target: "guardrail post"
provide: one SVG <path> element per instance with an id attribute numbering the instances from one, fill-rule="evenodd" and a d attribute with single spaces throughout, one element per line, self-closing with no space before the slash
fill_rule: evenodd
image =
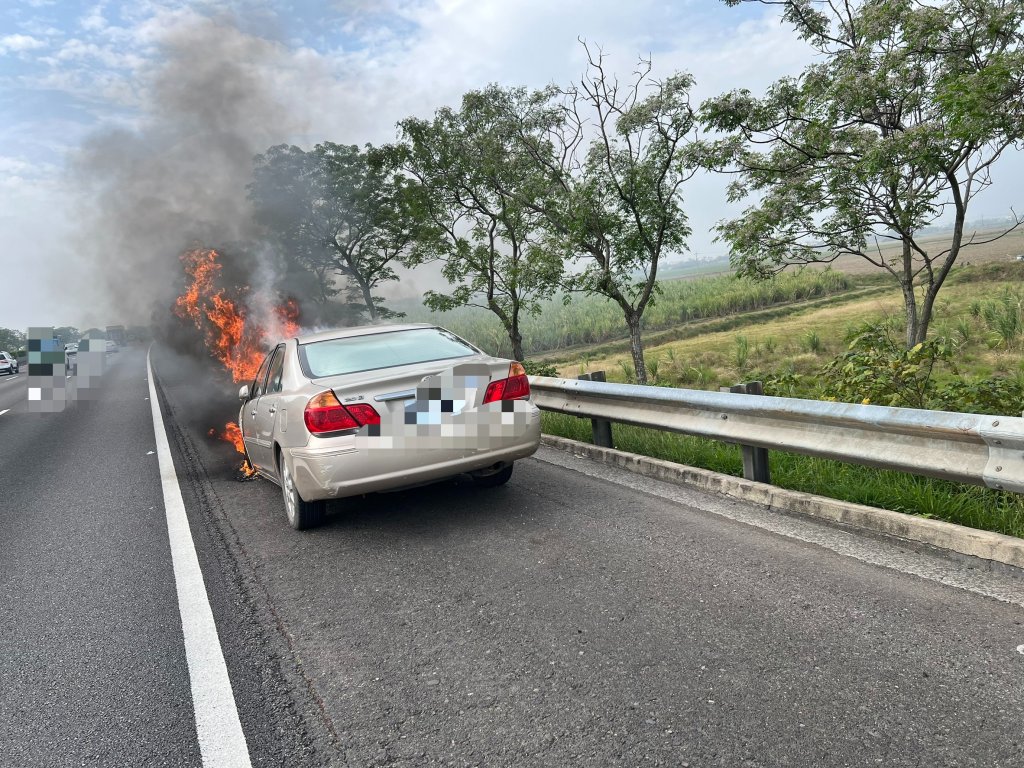
<path id="1" fill-rule="evenodd" d="M 770 483 L 770 476 L 768 452 L 765 448 L 750 446 L 741 444 L 744 478 L 764 483 Z M 721 387 L 719 391 L 743 394 L 763 395 L 763 387 L 761 381 L 753 381 L 743 384 L 739 384 L 729 387 Z"/>
<path id="2" fill-rule="evenodd" d="M 592 439 L 594 444 L 601 447 L 614 448 L 613 443 L 611 422 L 603 419 L 591 419 L 592 429 Z M 578 380 L 605 382 L 606 378 L 605 371 L 596 371 L 582 374 L 577 377 Z"/>

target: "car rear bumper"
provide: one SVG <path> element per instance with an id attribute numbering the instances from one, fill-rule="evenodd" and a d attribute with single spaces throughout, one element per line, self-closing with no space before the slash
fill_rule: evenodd
<path id="1" fill-rule="evenodd" d="M 508 463 L 532 455 L 538 448 L 540 437 L 540 412 L 529 402 L 517 402 L 515 414 L 520 419 L 513 429 L 483 427 L 474 432 L 439 433 L 435 430 L 410 438 L 351 436 L 311 440 L 306 447 L 286 449 L 291 459 L 292 474 L 300 495 L 307 501 L 344 497 L 411 486 Z"/>

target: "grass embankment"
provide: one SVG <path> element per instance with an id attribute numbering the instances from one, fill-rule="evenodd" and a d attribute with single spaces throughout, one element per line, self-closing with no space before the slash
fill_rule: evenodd
<path id="1" fill-rule="evenodd" d="M 841 300 L 803 304 L 723 318 L 728 327 L 661 343 L 650 336 L 647 351 L 648 367 L 663 385 L 711 389 L 776 373 L 795 373 L 805 378 L 805 387 L 813 387 L 826 363 L 845 350 L 847 333 L 859 325 L 902 313 L 902 301 L 896 290 L 882 289 L 866 297 L 846 293 Z M 1024 538 L 1024 496 L 774 451 L 771 455 L 772 482 L 779 486 Z M 956 364 L 964 376 L 978 380 L 993 376 L 1023 376 L 1024 310 L 1020 301 L 1022 268 L 1015 264 L 971 267 L 957 271 L 942 292 L 932 332 L 957 340 Z M 739 476 L 743 475 L 739 448 L 703 439 L 615 424 L 615 444 L 618 449 Z M 628 350 L 605 347 L 562 354 L 559 369 L 562 376 L 572 377 L 585 370 L 606 370 L 610 381 L 628 381 L 630 371 Z M 556 414 L 543 414 L 544 432 L 590 442 L 589 421 Z M 1020 404 L 1007 415 L 1019 415 L 1024 404 Z M 811 396 L 805 391 L 793 391 L 792 396 Z M 686 328 L 674 331 L 681 337 Z"/>

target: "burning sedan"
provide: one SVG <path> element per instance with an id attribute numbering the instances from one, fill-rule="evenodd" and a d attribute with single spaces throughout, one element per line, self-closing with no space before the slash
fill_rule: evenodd
<path id="1" fill-rule="evenodd" d="M 540 442 L 540 416 L 531 401 L 528 379 L 520 362 L 490 356 L 443 328 L 424 324 L 397 324 L 356 327 L 289 338 L 277 343 L 263 361 L 251 382 L 239 388 L 241 436 L 247 459 L 257 474 L 281 486 L 288 521 L 294 529 L 311 528 L 324 520 L 327 500 L 415 486 L 468 473 L 479 486 L 497 486 L 511 479 L 514 461 L 534 454 Z"/>

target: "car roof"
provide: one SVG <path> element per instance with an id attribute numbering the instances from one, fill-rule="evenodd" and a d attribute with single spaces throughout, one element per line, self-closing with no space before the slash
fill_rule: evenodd
<path id="1" fill-rule="evenodd" d="M 428 323 L 394 323 L 388 324 L 383 323 L 379 324 L 347 327 L 299 335 L 297 339 L 299 344 L 305 344 L 328 340 L 397 331 L 438 327 Z"/>

